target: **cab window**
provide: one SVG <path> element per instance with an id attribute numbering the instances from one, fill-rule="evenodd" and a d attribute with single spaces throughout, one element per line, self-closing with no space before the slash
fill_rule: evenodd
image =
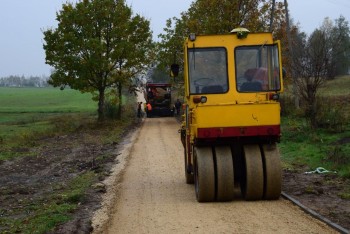
<path id="1" fill-rule="evenodd" d="M 235 55 L 236 85 L 237 91 L 242 92 L 256 92 L 277 91 L 281 89 L 280 78 L 280 67 L 278 53 L 278 45 L 260 45 L 258 46 L 243 46 L 235 48 Z"/>
<path id="2" fill-rule="evenodd" d="M 228 90 L 227 60 L 227 52 L 225 48 L 192 48 L 188 50 L 188 60 L 189 72 L 188 76 L 189 78 L 189 89 L 191 94 L 209 94 L 226 93 Z"/>

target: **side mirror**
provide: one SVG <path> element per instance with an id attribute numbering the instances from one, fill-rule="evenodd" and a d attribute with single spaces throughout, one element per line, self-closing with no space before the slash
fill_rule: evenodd
<path id="1" fill-rule="evenodd" d="M 179 65 L 177 64 L 172 64 L 171 67 L 171 77 L 177 77 L 179 72 Z"/>

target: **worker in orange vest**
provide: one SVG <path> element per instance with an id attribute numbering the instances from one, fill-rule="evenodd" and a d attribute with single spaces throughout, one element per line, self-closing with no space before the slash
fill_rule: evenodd
<path id="1" fill-rule="evenodd" d="M 152 115 L 151 116 L 152 109 L 152 105 L 148 102 L 146 105 L 147 116 L 149 119 Z"/>

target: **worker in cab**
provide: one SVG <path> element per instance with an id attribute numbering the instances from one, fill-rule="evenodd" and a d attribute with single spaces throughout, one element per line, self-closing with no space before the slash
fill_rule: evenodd
<path id="1" fill-rule="evenodd" d="M 240 91 L 247 92 L 255 92 L 262 91 L 262 85 L 260 81 L 255 80 L 255 75 L 256 69 L 248 69 L 245 73 L 244 75 L 246 79 L 246 82 L 243 83 L 240 88 Z"/>

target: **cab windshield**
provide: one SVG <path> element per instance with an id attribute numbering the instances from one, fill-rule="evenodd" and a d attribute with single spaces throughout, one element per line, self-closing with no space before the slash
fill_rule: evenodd
<path id="1" fill-rule="evenodd" d="M 280 67 L 278 53 L 278 49 L 277 45 L 260 45 L 258 46 L 246 46 L 236 47 L 235 52 L 236 81 L 237 91 L 242 92 L 256 92 L 277 91 L 281 89 L 280 78 Z"/>
<path id="2" fill-rule="evenodd" d="M 227 52 L 225 48 L 193 48 L 188 50 L 189 82 L 190 94 L 209 94 L 226 93 L 228 90 L 227 60 Z"/>

